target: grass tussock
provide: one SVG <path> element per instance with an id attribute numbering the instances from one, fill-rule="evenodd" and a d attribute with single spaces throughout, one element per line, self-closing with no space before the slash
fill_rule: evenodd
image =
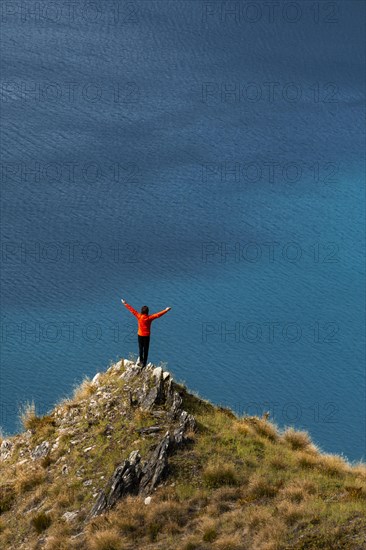
<path id="1" fill-rule="evenodd" d="M 52 522 L 51 515 L 46 513 L 42 511 L 37 513 L 31 518 L 31 524 L 35 531 L 39 534 L 48 529 Z"/>
<path id="2" fill-rule="evenodd" d="M 31 430 L 36 428 L 37 424 L 37 420 L 38 418 L 36 413 L 36 409 L 34 401 L 31 401 L 21 405 L 19 409 L 19 418 L 24 429 L 26 430 L 30 429 Z"/>
<path id="3" fill-rule="evenodd" d="M 234 465 L 223 461 L 219 459 L 213 462 L 209 462 L 207 466 L 203 469 L 202 478 L 204 483 L 207 487 L 214 488 L 219 487 L 225 485 L 238 485 L 240 482 Z"/>
<path id="4" fill-rule="evenodd" d="M 97 390 L 98 389 L 96 384 L 93 384 L 89 377 L 85 377 L 81 384 L 74 388 L 73 395 L 73 401 L 82 401 L 87 399 L 93 395 Z"/>
<path id="5" fill-rule="evenodd" d="M 43 483 L 46 479 L 46 474 L 43 468 L 39 466 L 30 468 L 22 467 L 17 468 L 16 479 L 14 483 L 14 486 L 17 493 L 19 495 L 26 492 L 31 490 Z"/>
<path id="6" fill-rule="evenodd" d="M 247 424 L 252 434 L 258 435 L 271 441 L 277 441 L 279 438 L 279 433 L 278 429 L 276 425 L 265 418 L 251 417 L 244 417 L 243 422 Z"/>
<path id="7" fill-rule="evenodd" d="M 243 550 L 243 542 L 239 534 L 223 534 L 213 543 L 212 548 L 216 550 Z"/>
<path id="8" fill-rule="evenodd" d="M 294 450 L 301 450 L 310 449 L 312 444 L 309 434 L 305 431 L 297 431 L 292 427 L 285 430 L 282 436 L 282 440 L 287 444 Z"/>
<path id="9" fill-rule="evenodd" d="M 120 533 L 114 528 L 111 528 L 104 530 L 97 533 L 87 539 L 88 548 L 91 550 L 124 550 L 127 548 L 126 543 L 121 537 Z"/>
<path id="10" fill-rule="evenodd" d="M 13 483 L 1 483 L 0 488 L 0 515 L 10 510 L 15 500 L 16 496 L 16 490 Z"/>
<path id="11" fill-rule="evenodd" d="M 261 473 L 254 473 L 250 479 L 248 485 L 248 490 L 249 496 L 251 500 L 255 500 L 263 498 L 272 498 L 277 495 L 278 492 L 281 485 L 281 480 L 275 480 L 267 478 Z"/>

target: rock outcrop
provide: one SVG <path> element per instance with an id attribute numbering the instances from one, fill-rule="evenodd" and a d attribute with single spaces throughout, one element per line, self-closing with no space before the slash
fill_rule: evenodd
<path id="1" fill-rule="evenodd" d="M 164 406 L 166 411 L 155 411 L 161 416 L 165 416 L 168 421 L 174 423 L 174 427 L 166 431 L 147 459 L 142 462 L 139 450 L 132 451 L 127 459 L 117 466 L 105 489 L 101 491 L 92 509 L 88 518 L 98 515 L 113 507 L 118 500 L 129 494 L 141 495 L 147 498 L 164 478 L 168 470 L 168 456 L 186 442 L 186 432 L 196 429 L 196 422 L 194 417 L 182 409 L 182 397 L 174 390 L 171 375 L 160 367 L 154 368 L 149 364 L 145 369 L 127 361 L 127 367 L 121 376 L 126 382 L 139 377 L 138 389 L 130 392 L 130 402 L 133 406 L 137 406 L 146 411 L 152 411 L 155 406 Z M 139 433 L 154 433 L 162 430 L 162 426 L 150 426 L 152 427 L 139 429 Z"/>

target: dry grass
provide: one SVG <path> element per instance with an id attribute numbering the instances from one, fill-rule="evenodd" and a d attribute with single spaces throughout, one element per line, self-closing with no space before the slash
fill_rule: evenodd
<path id="1" fill-rule="evenodd" d="M 281 485 L 281 481 L 275 481 L 267 478 L 259 472 L 255 472 L 249 480 L 248 488 L 249 496 L 252 500 L 259 499 L 264 497 L 268 497 L 272 498 L 277 494 Z"/>
<path id="2" fill-rule="evenodd" d="M 16 496 L 16 490 L 13 483 L 7 482 L 9 483 L 1 483 L 0 488 L 0 515 L 10 510 L 15 500 Z"/>
<path id="3" fill-rule="evenodd" d="M 329 475 L 343 476 L 351 471 L 350 467 L 347 463 L 341 456 L 329 454 L 319 456 L 319 466 L 322 471 Z"/>
<path id="4" fill-rule="evenodd" d="M 317 494 L 317 488 L 315 483 L 306 479 L 296 478 L 291 481 L 280 489 L 278 495 L 280 499 L 283 499 L 293 503 L 299 503 L 309 498 L 309 497 Z"/>
<path id="5" fill-rule="evenodd" d="M 46 478 L 46 474 L 43 468 L 39 466 L 33 467 L 26 467 L 22 466 L 17 468 L 16 479 L 14 485 L 17 494 L 21 494 L 25 492 L 33 489 L 44 482 Z"/>
<path id="6" fill-rule="evenodd" d="M 213 543 L 212 548 L 216 550 L 243 550 L 243 542 L 239 534 L 225 534 L 221 536 Z"/>
<path id="7" fill-rule="evenodd" d="M 286 429 L 282 435 L 282 440 L 290 446 L 294 450 L 303 450 L 309 448 L 312 444 L 309 434 L 305 431 L 297 431 L 291 427 Z"/>
<path id="8" fill-rule="evenodd" d="M 288 467 L 288 461 L 285 456 L 279 453 L 274 456 L 270 458 L 269 459 L 268 461 L 270 466 L 276 470 L 286 470 Z"/>
<path id="9" fill-rule="evenodd" d="M 37 548 L 39 536 L 46 537 L 43 547 L 47 550 L 133 550 L 140 548 L 155 550 L 267 550 L 331 548 L 335 541 L 346 548 L 349 541 L 354 541 L 354 549 L 362 547 L 361 531 L 366 529 L 364 510 L 366 499 L 366 465 L 362 463 L 350 467 L 340 456 L 321 454 L 305 432 L 297 432 L 290 427 L 281 435 L 276 426 L 265 418 L 250 417 L 238 418 L 228 408 L 216 408 L 179 386 L 184 409 L 195 415 L 198 425 L 197 431 L 190 434 L 193 441 L 169 457 L 169 477 L 152 495 L 152 502 L 146 506 L 142 497 L 129 496 L 123 499 L 109 512 L 83 524 L 94 500 L 93 493 L 103 487 L 116 466 L 134 448 L 139 448 L 143 459 L 153 446 L 158 438 L 137 436 L 135 428 L 158 422 L 151 414 L 137 409 L 126 410 L 128 400 L 117 368 L 100 377 L 118 406 L 102 410 L 97 420 L 88 401 L 98 387 L 86 378 L 75 391 L 73 399 L 68 399 L 57 407 L 60 413 L 36 417 L 34 404 L 29 404 L 23 409 L 24 425 L 32 428 L 22 444 L 17 439 L 12 458 L 0 463 L 0 475 L 3 481 L 0 487 L 0 548 L 18 550 L 25 540 L 29 550 Z M 47 458 L 17 465 L 15 461 L 24 456 L 24 441 L 30 450 L 46 438 L 52 445 L 57 436 L 58 445 Z M 65 511 L 79 511 L 78 515 L 71 523 L 61 518 Z M 106 423 L 113 425 L 112 436 L 108 441 L 105 434 Z M 93 445 L 97 447 L 86 454 L 83 449 Z M 138 380 L 127 382 L 136 390 Z M 61 474 L 64 463 L 69 467 L 67 473 Z M 84 485 L 85 479 L 92 479 L 92 485 Z M 83 530 L 83 537 L 72 538 Z"/>
<path id="10" fill-rule="evenodd" d="M 202 474 L 202 478 L 204 483 L 207 487 L 214 488 L 219 487 L 223 485 L 237 485 L 240 481 L 238 477 L 236 469 L 234 465 L 223 461 L 220 458 L 214 461 L 210 461 L 204 469 Z"/>
<path id="11" fill-rule="evenodd" d="M 302 468 L 311 470 L 317 468 L 319 464 L 319 460 L 318 456 L 313 455 L 303 451 L 301 451 L 297 453 L 296 458 L 298 465 Z"/>
<path id="12" fill-rule="evenodd" d="M 277 426 L 273 423 L 264 418 L 252 417 L 244 417 L 243 422 L 248 424 L 249 428 L 251 429 L 251 433 L 258 435 L 271 441 L 277 441 L 279 438 L 279 432 Z"/>
<path id="13" fill-rule="evenodd" d="M 35 405 L 34 401 L 28 402 L 20 406 L 19 413 L 19 418 L 23 427 L 27 430 L 31 428 L 31 430 L 35 428 L 37 424 L 37 418 Z"/>
<path id="14" fill-rule="evenodd" d="M 32 516 L 31 520 L 31 524 L 35 531 L 39 534 L 46 530 L 51 525 L 52 521 L 51 516 L 42 511 L 41 511 Z"/>
<path id="15" fill-rule="evenodd" d="M 217 538 L 219 529 L 217 521 L 214 520 L 210 518 L 204 518 L 199 528 L 199 529 L 202 533 L 202 540 L 205 542 L 211 543 Z"/>
<path id="16" fill-rule="evenodd" d="M 307 509 L 304 504 L 300 504 L 297 502 L 282 501 L 277 506 L 277 510 L 282 518 L 286 523 L 286 524 L 291 526 L 299 520 L 303 518 L 307 513 Z"/>
<path id="17" fill-rule="evenodd" d="M 268 523 L 263 523 L 253 536 L 251 543 L 251 548 L 254 550 L 260 549 L 261 550 L 279 550 L 284 547 L 284 542 L 287 529 L 286 523 L 280 518 L 272 517 Z"/>
<path id="18" fill-rule="evenodd" d="M 121 537 L 120 533 L 114 528 L 110 528 L 94 534 L 92 537 L 87 537 L 87 545 L 90 550 L 125 550 L 126 548 L 130 548 L 130 546 L 126 546 L 126 542 Z"/>
<path id="19" fill-rule="evenodd" d="M 94 394 L 97 390 L 98 389 L 96 385 L 92 383 L 92 381 L 89 377 L 85 377 L 81 384 L 74 389 L 73 394 L 73 401 L 81 401 L 87 399 Z"/>

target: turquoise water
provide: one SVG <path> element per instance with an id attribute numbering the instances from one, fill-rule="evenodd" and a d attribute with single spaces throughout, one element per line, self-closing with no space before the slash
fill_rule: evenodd
<path id="1" fill-rule="evenodd" d="M 338 1 L 335 15 L 320 5 L 318 14 L 303 4 L 299 20 L 284 2 L 271 21 L 261 2 L 262 17 L 245 11 L 225 17 L 225 3 L 212 4 L 186 1 L 148 1 L 124 4 L 124 13 L 111 12 L 113 3 L 97 2 L 100 15 L 92 23 L 92 12 L 79 10 L 71 22 L 65 12 L 38 15 L 3 12 L 2 113 L 2 287 L 1 424 L 6 434 L 18 430 L 17 407 L 33 398 L 40 413 L 46 412 L 80 380 L 108 367 L 109 361 L 137 352 L 135 319 L 120 303 L 121 296 L 138 309 L 146 303 L 152 312 L 171 306 L 173 310 L 153 324 L 149 360 L 166 362 L 173 375 L 205 398 L 232 407 L 238 413 L 260 414 L 267 409 L 279 426 L 291 425 L 309 431 L 315 443 L 328 452 L 342 453 L 351 460 L 365 459 L 364 278 L 364 102 L 363 3 Z"/>

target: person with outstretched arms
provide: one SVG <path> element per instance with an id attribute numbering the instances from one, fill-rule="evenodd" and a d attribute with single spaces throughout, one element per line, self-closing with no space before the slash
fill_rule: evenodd
<path id="1" fill-rule="evenodd" d="M 152 321 L 162 316 L 168 312 L 172 307 L 168 307 L 161 311 L 155 314 L 149 315 L 149 309 L 146 305 L 141 307 L 141 312 L 139 313 L 130 305 L 123 299 L 121 299 L 122 304 L 137 318 L 138 322 L 138 333 L 139 359 L 138 364 L 144 367 L 146 366 L 147 362 L 150 340 L 151 326 Z"/>

